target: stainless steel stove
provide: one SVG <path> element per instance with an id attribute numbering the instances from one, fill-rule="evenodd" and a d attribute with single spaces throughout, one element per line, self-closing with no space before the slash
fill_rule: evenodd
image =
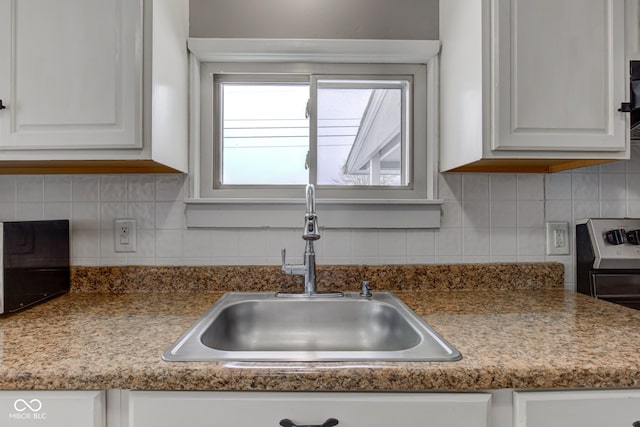
<path id="1" fill-rule="evenodd" d="M 640 310 L 640 219 L 624 218 L 592 218 L 576 222 L 576 250 L 577 288 L 578 292 Z"/>

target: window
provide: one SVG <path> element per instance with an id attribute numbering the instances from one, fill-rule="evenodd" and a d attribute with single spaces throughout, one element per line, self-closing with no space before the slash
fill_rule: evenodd
<path id="1" fill-rule="evenodd" d="M 281 40 L 269 45 L 254 46 L 255 51 L 237 61 L 239 55 L 233 46 L 211 55 L 198 53 L 197 82 L 192 84 L 200 100 L 192 104 L 193 110 L 199 110 L 199 125 L 192 140 L 193 158 L 193 199 L 188 200 L 187 225 L 225 226 L 224 221 L 204 219 L 210 209 L 219 212 L 256 209 L 266 210 L 270 220 L 261 225 L 248 221 L 249 226 L 286 226 L 289 216 L 280 212 L 276 222 L 269 213 L 285 209 L 290 203 L 292 212 L 298 212 L 306 183 L 316 184 L 319 209 L 332 212 L 344 209 L 354 212 L 360 209 L 368 216 L 380 206 L 378 217 L 388 217 L 388 211 L 414 212 L 416 217 L 426 210 L 434 218 L 435 191 L 435 86 L 437 70 L 431 60 L 383 63 L 370 63 L 371 58 L 386 59 L 372 52 L 365 63 L 358 56 L 363 47 L 354 46 L 341 54 L 320 58 L 315 54 L 280 53 L 281 48 L 295 50 L 292 41 Z M 377 221 L 340 221 L 332 226 L 377 226 Z M 412 227 L 398 215 L 398 224 L 387 222 L 386 227 Z M 436 221 L 417 220 L 423 228 L 439 222 L 439 206 Z M 312 48 L 322 52 L 322 41 L 311 42 Z M 399 49 L 386 47 L 390 51 L 408 55 L 409 49 Z M 232 215 L 229 224 L 238 224 L 242 215 Z M 210 57 L 220 60 L 237 59 L 233 62 L 209 62 Z M 375 50 L 378 43 L 367 40 L 367 46 Z"/>
<path id="2" fill-rule="evenodd" d="M 243 75 L 215 74 L 213 87 L 215 131 L 213 137 L 214 153 L 214 189 L 248 186 L 277 186 L 315 184 L 320 187 L 365 186 L 409 187 L 411 183 L 408 167 L 410 163 L 410 146 L 411 76 L 390 77 L 386 76 L 355 77 L 351 76 Z"/>

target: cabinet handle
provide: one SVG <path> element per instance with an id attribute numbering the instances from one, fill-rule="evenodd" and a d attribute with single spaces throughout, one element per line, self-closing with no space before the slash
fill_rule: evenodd
<path id="1" fill-rule="evenodd" d="M 0 110 L 6 109 L 6 107 L 3 103 L 2 99 L 0 99 Z"/>
<path id="2" fill-rule="evenodd" d="M 335 426 L 339 423 L 338 419 L 330 418 L 320 425 L 297 425 L 294 423 L 289 419 L 284 419 L 279 422 L 280 426 L 285 427 L 331 427 Z"/>
<path id="3" fill-rule="evenodd" d="M 640 421 L 635 421 L 632 425 L 632 427 L 640 427 Z"/>
<path id="4" fill-rule="evenodd" d="M 619 112 L 628 113 L 632 112 L 634 108 L 631 103 L 625 102 L 623 102 L 618 110 Z"/>

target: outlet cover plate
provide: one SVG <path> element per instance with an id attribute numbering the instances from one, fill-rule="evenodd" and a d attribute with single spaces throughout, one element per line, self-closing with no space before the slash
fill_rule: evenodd
<path id="1" fill-rule="evenodd" d="M 546 222 L 546 255 L 570 255 L 569 223 L 567 222 Z"/>
<path id="2" fill-rule="evenodd" d="M 116 253 L 129 252 L 136 252 L 137 235 L 135 219 L 127 219 L 114 219 L 114 250 Z"/>

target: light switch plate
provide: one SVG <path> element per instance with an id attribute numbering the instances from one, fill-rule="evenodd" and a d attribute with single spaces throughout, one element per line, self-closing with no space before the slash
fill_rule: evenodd
<path id="1" fill-rule="evenodd" d="M 546 222 L 546 255 L 570 255 L 570 247 L 569 224 L 568 222 Z"/>

